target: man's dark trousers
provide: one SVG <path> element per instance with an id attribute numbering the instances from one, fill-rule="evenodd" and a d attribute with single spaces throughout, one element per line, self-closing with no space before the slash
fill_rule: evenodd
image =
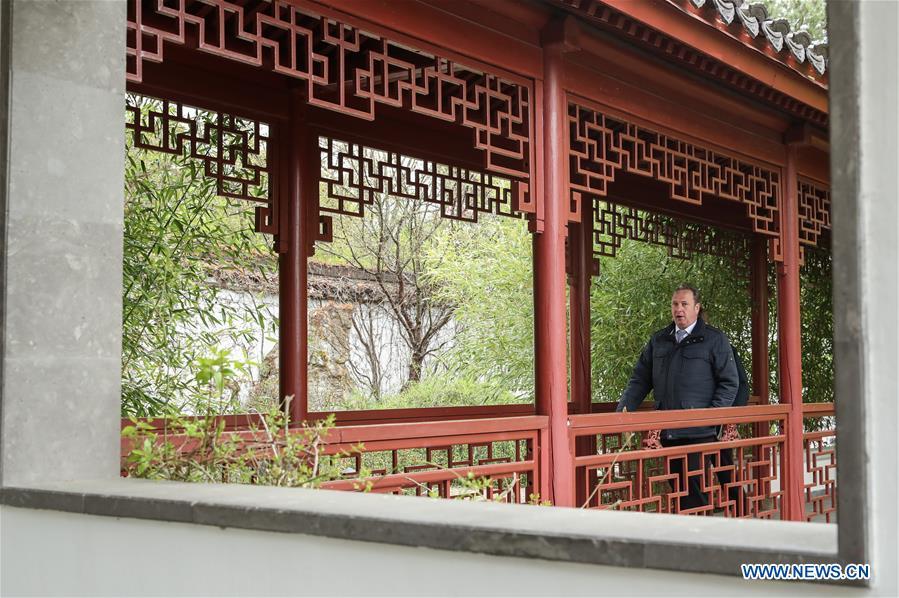
<path id="1" fill-rule="evenodd" d="M 703 490 L 702 482 L 704 475 L 705 464 L 702 459 L 700 452 L 688 454 L 686 458 L 687 466 L 687 472 L 684 471 L 684 459 L 680 457 L 676 458 L 671 458 L 670 463 L 671 472 L 677 475 L 680 481 L 680 491 L 688 490 L 688 496 L 680 498 L 680 511 L 709 505 L 708 493 Z M 712 436 L 698 438 L 660 439 L 663 448 L 715 442 L 717 438 Z M 672 489 L 676 489 L 671 481 Z"/>

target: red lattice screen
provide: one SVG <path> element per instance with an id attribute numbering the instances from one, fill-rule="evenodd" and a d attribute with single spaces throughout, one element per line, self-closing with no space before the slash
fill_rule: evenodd
<path id="1" fill-rule="evenodd" d="M 269 159 L 271 128 L 266 123 L 221 112 L 208 110 L 168 100 L 128 94 L 126 105 L 126 128 L 135 147 L 194 158 L 202 164 L 204 176 L 215 180 L 217 195 L 257 203 L 256 229 L 260 232 L 275 233 L 277 228 L 276 213 L 272 210 L 274 191 L 272 169 Z"/>
<path id="2" fill-rule="evenodd" d="M 678 219 L 623 206 L 594 197 L 593 222 L 593 250 L 595 256 L 615 257 L 624 239 L 634 240 L 666 247 L 671 258 L 690 259 L 698 252 L 727 258 L 739 272 L 747 272 L 747 260 L 750 253 L 750 241 L 747 235 L 727 232 L 713 227 L 687 222 Z"/>
<path id="3" fill-rule="evenodd" d="M 321 486 L 327 489 L 357 491 L 367 488 L 372 492 L 524 503 L 539 491 L 541 471 L 540 450 L 547 427 L 546 416 L 520 416 L 516 417 L 351 426 L 342 426 L 331 429 L 320 448 L 321 459 L 334 459 L 344 479 L 325 482 Z M 234 442 L 243 451 L 254 454 L 261 465 L 276 447 L 284 447 L 283 436 L 272 437 L 260 418 L 248 417 L 246 421 L 235 421 L 233 430 L 228 425 L 220 440 L 223 445 Z M 198 454 L 200 440 L 175 430 L 164 431 L 165 420 L 150 420 L 148 428 L 156 432 L 156 443 L 160 446 L 167 442 L 178 452 L 202 459 L 207 453 Z M 133 448 L 143 445 L 143 438 L 123 438 L 121 442 L 121 459 L 123 476 L 130 471 L 127 460 Z M 129 419 L 122 425 L 134 425 Z M 302 434 L 302 429 L 291 432 Z"/>
<path id="4" fill-rule="evenodd" d="M 799 177 L 798 182 L 798 208 L 800 251 L 801 262 L 804 261 L 805 246 L 816 247 L 820 246 L 821 238 L 824 232 L 831 230 L 830 192 L 826 186 L 805 178 Z"/>
<path id="5" fill-rule="evenodd" d="M 428 117 L 459 124 L 472 130 L 474 148 L 484 151 L 486 170 L 522 180 L 522 196 L 527 195 L 532 163 L 533 111 L 533 82 L 507 74 L 496 75 L 479 66 L 465 66 L 425 48 L 395 42 L 373 32 L 367 24 L 364 30 L 331 16 L 283 0 L 236 2 L 221 0 L 129 0 L 127 30 L 127 80 L 141 82 L 144 61 L 162 62 L 167 44 L 195 46 L 198 51 L 263 68 L 303 82 L 308 104 L 373 121 L 378 105 L 400 108 Z M 538 212 L 536 206 L 523 200 L 521 210 Z"/>
<path id="6" fill-rule="evenodd" d="M 569 181 L 572 198 L 570 220 L 580 222 L 583 196 L 604 197 L 619 171 L 653 178 L 668 185 L 671 199 L 699 205 L 707 198 L 716 198 L 744 203 L 754 231 L 775 238 L 779 235 L 778 216 L 780 197 L 780 174 L 778 170 L 766 168 L 692 143 L 633 124 L 578 103 L 570 102 L 568 107 L 570 132 L 569 166 Z"/>
<path id="7" fill-rule="evenodd" d="M 326 184 L 319 198 L 320 222 L 320 240 L 330 240 L 331 223 L 329 214 L 363 217 L 366 207 L 372 205 L 377 194 L 422 201 L 438 206 L 441 217 L 468 222 L 477 222 L 480 215 L 490 214 L 514 217 L 521 216 L 515 182 L 510 179 L 483 172 L 445 164 L 326 137 L 319 137 L 321 164 L 320 180 Z"/>
<path id="8" fill-rule="evenodd" d="M 324 483 L 323 488 L 342 490 L 356 490 L 360 487 L 357 472 L 366 471 L 370 477 L 366 478 L 373 492 L 449 498 L 471 498 L 470 479 L 484 478 L 483 498 L 515 503 L 527 502 L 531 494 L 538 492 L 538 469 L 536 452 L 539 428 L 514 430 L 519 424 L 514 417 L 508 421 L 509 430 L 486 433 L 477 431 L 477 426 L 469 426 L 465 434 L 458 428 L 452 433 L 435 437 L 417 437 L 428 433 L 428 425 L 417 424 L 418 430 L 409 429 L 410 437 L 404 437 L 400 429 L 393 438 L 377 441 L 362 441 L 364 451 L 342 459 L 348 480 Z M 370 433 L 371 429 L 345 427 L 338 430 L 343 443 L 328 445 L 327 454 L 349 449 L 356 432 L 363 434 Z M 453 424 L 435 423 L 436 427 L 450 428 Z M 393 424 L 401 428 L 409 424 Z"/>

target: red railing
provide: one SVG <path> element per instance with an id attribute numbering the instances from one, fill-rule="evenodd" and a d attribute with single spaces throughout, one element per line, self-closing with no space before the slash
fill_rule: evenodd
<path id="1" fill-rule="evenodd" d="M 804 459 L 805 464 L 804 495 L 807 521 L 824 521 L 828 523 L 835 521 L 837 507 L 835 410 L 833 403 L 803 404 L 803 413 L 805 421 L 805 431 L 803 437 Z"/>
<path id="2" fill-rule="evenodd" d="M 614 404 L 593 406 L 594 413 L 570 416 L 569 444 L 576 456 L 574 461 L 577 507 L 708 515 L 718 512 L 727 517 L 784 518 L 787 455 L 785 450 L 787 405 L 757 405 L 739 408 L 613 413 Z M 359 489 L 359 477 L 365 474 L 371 491 L 457 498 L 468 495 L 472 490 L 469 477 L 487 480 L 481 489 L 483 496 L 514 502 L 525 502 L 533 492 L 547 497 L 546 416 L 510 415 L 533 407 L 515 405 L 500 410 L 505 416 L 496 417 L 495 407 L 440 410 L 426 414 L 416 410 L 369 412 L 364 416 L 351 412 L 342 424 L 329 430 L 322 452 L 339 460 L 345 479 L 326 482 L 322 487 L 343 490 Z M 804 500 L 807 520 L 833 521 L 836 513 L 836 466 L 833 404 L 807 404 L 803 406 L 806 422 L 804 437 Z M 724 440 L 697 445 L 660 448 L 644 443 L 656 430 L 703 426 L 728 426 L 738 432 Z M 258 415 L 222 416 L 228 435 L 235 435 L 249 446 L 260 442 Z M 684 483 L 696 480 L 708 504 L 684 507 L 688 493 Z M 467 418 L 442 421 L 415 421 L 426 415 L 448 416 L 465 414 Z M 187 452 L 196 443 L 179 441 L 177 434 L 164 436 Z M 122 459 L 131 450 L 132 440 L 122 439 Z M 161 431 L 163 420 L 149 420 Z M 354 419 L 364 425 L 345 425 Z"/>
<path id="3" fill-rule="evenodd" d="M 526 502 L 532 494 L 539 494 L 541 475 L 540 450 L 547 427 L 547 419 L 544 415 L 505 418 L 388 424 L 372 426 L 342 426 L 333 429 L 327 441 L 326 455 L 347 452 L 360 443 L 365 449 L 345 458 L 349 478 L 367 470 L 371 492 L 428 495 L 450 498 L 468 495 L 472 489 L 467 485 L 471 473 L 473 478 L 485 478 L 490 483 L 482 490 L 487 499 L 500 498 L 508 502 Z M 349 490 L 358 488 L 358 481 L 348 479 L 324 483 L 323 488 Z"/>
<path id="4" fill-rule="evenodd" d="M 600 509 L 616 509 L 646 512 L 712 514 L 719 512 L 725 517 L 782 518 L 784 503 L 785 444 L 787 405 L 766 405 L 735 408 L 578 415 L 572 416 L 569 438 L 572 451 L 577 450 L 574 462 L 577 505 Z M 740 435 L 739 439 L 665 448 L 643 448 L 642 442 L 653 430 L 736 424 Z M 697 483 L 705 503 L 686 508 L 680 503 L 687 502 L 689 482 Z"/>
<path id="5" fill-rule="evenodd" d="M 450 498 L 474 497 L 475 491 L 484 499 L 518 503 L 528 501 L 532 495 L 548 494 L 541 484 L 546 454 L 541 448 L 547 431 L 547 416 L 527 416 L 333 427 L 323 439 L 320 454 L 335 459 L 344 479 L 325 482 L 322 488 L 354 491 L 366 486 L 371 492 L 422 495 Z M 235 439 L 247 450 L 263 454 L 272 441 L 257 416 L 220 416 L 214 421 L 225 420 L 223 440 Z M 164 420 L 147 420 L 157 433 L 157 442 L 170 442 L 180 454 L 195 451 L 202 442 L 173 429 L 164 433 Z M 135 439 L 123 437 L 121 445 L 122 471 L 127 471 L 127 458 L 135 444 Z M 123 419 L 123 427 L 132 422 Z"/>

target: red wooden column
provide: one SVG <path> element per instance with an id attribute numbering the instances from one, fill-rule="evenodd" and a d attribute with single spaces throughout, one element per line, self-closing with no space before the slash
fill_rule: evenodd
<path id="1" fill-rule="evenodd" d="M 303 183 L 310 175 L 304 150 L 309 138 L 305 117 L 305 100 L 298 92 L 292 91 L 290 99 L 290 115 L 285 134 L 280 136 L 281 143 L 280 162 L 282 177 L 280 182 L 282 192 L 281 215 L 287 219 L 287 236 L 286 251 L 279 255 L 279 336 L 280 398 L 292 397 L 287 415 L 290 423 L 298 423 L 305 420 L 308 412 L 307 397 L 307 264 L 308 228 L 303 218 L 304 211 Z"/>
<path id="2" fill-rule="evenodd" d="M 793 143 L 788 143 L 787 147 L 780 215 L 781 245 L 783 260 L 778 266 L 777 284 L 779 359 L 779 384 L 780 402 L 791 406 L 787 419 L 786 442 L 785 501 L 787 518 L 796 521 L 804 520 L 803 485 L 804 481 L 801 349 L 799 258 L 797 160 L 797 146 Z"/>
<path id="3" fill-rule="evenodd" d="M 572 412 L 580 414 L 591 413 L 592 393 L 591 362 L 591 325 L 590 292 L 593 274 L 592 227 L 592 200 L 586 200 L 581 207 L 581 222 L 568 224 L 569 237 L 568 243 L 570 336 L 571 388 Z M 596 448 L 595 437 L 585 437 L 577 439 L 575 446 L 575 456 L 595 454 Z M 587 497 L 587 482 L 584 471 L 578 471 L 575 477 L 576 489 L 575 494 L 577 505 L 582 505 Z"/>
<path id="4" fill-rule="evenodd" d="M 759 396 L 762 404 L 769 404 L 769 387 L 770 373 L 769 369 L 768 332 L 769 317 L 768 304 L 769 299 L 768 286 L 768 241 L 764 236 L 756 235 L 752 241 L 750 264 L 751 322 L 752 350 L 752 390 L 754 395 Z"/>
<path id="5" fill-rule="evenodd" d="M 754 395 L 759 396 L 761 404 L 768 404 L 770 400 L 770 382 L 768 321 L 769 317 L 768 302 L 769 298 L 768 285 L 768 239 L 757 234 L 752 240 L 750 263 L 751 327 L 752 349 L 752 391 Z M 756 423 L 754 427 L 756 437 L 769 435 L 768 424 Z"/>
<path id="6" fill-rule="evenodd" d="M 571 397 L 574 412 L 582 414 L 590 413 L 592 399 L 590 317 L 590 291 L 592 279 L 592 202 L 588 200 L 581 206 L 582 222 L 569 224 L 569 242 L 568 246 L 570 270 L 569 280 L 571 375 Z"/>
<path id="7" fill-rule="evenodd" d="M 574 506 L 573 457 L 569 447 L 567 402 L 566 305 L 565 239 L 567 220 L 565 179 L 568 137 L 566 99 L 563 84 L 563 33 L 559 23 L 551 23 L 544 32 L 543 54 L 544 66 L 542 132 L 544 231 L 534 235 L 535 365 L 537 413 L 549 417 L 549 442 L 543 443 L 543 450 L 550 450 L 543 492 L 551 491 L 551 499 L 556 506 Z"/>

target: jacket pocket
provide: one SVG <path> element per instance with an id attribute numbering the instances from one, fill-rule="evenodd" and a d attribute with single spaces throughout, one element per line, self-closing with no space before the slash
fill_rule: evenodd
<path id="1" fill-rule="evenodd" d="M 685 347 L 681 355 L 681 372 L 680 381 L 699 395 L 708 394 L 710 398 L 715 389 L 715 382 L 711 359 L 708 351 L 700 347 Z"/>

